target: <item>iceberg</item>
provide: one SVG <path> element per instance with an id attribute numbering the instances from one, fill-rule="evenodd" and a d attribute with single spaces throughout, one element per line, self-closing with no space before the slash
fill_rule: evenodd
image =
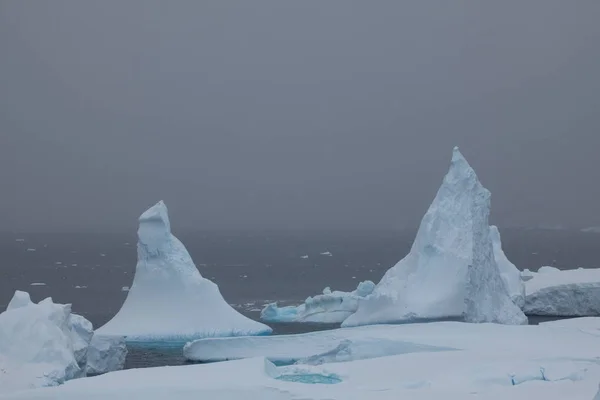
<path id="1" fill-rule="evenodd" d="M 124 336 L 104 336 L 94 335 L 89 346 L 87 357 L 86 373 L 90 375 L 95 375 L 124 369 L 127 353 L 127 348 Z"/>
<path id="2" fill-rule="evenodd" d="M 489 191 L 482 186 L 473 170 L 457 148 L 454 148 L 450 168 L 436 196 L 422 220 L 414 242 L 408 255 L 387 271 L 371 295 L 360 301 L 357 311 L 341 324 L 346 327 L 362 325 L 409 322 L 439 319 L 463 319 L 466 310 L 467 278 L 485 277 L 489 274 L 468 274 L 468 266 L 473 263 L 473 232 L 483 232 L 491 229 L 488 224 L 489 208 Z M 499 291 L 489 296 L 502 297 L 508 294 L 509 284 L 493 286 Z M 498 269 L 490 262 L 487 267 L 492 267 L 491 275 L 495 275 Z M 501 262 L 501 268 L 508 270 L 513 267 Z M 479 284 L 471 280 L 469 286 Z M 499 241 L 494 231 L 491 236 Z M 519 292 L 519 288 L 515 288 L 510 291 Z M 508 275 L 514 275 L 514 271 Z"/>
<path id="3" fill-rule="evenodd" d="M 277 307 L 277 303 L 272 303 L 265 306 L 261 313 L 261 320 L 269 322 L 302 322 L 325 323 L 340 323 L 357 310 L 359 300 L 367 296 L 373 291 L 375 284 L 369 280 L 359 283 L 356 289 L 351 292 L 335 291 L 331 291 L 329 287 L 325 288 L 322 294 L 307 298 L 304 304 L 296 306 Z"/>
<path id="4" fill-rule="evenodd" d="M 537 273 L 529 272 L 532 277 L 525 282 L 526 290 L 526 298 L 523 310 L 528 315 L 576 317 L 600 316 L 600 269 L 589 269 L 561 270 L 551 267 L 541 267 Z"/>
<path id="5" fill-rule="evenodd" d="M 138 240 L 138 259 L 134 279 L 123 305 L 116 315 L 107 323 L 96 331 L 95 335 L 124 336 L 128 343 L 142 342 L 181 343 L 204 337 L 253 335 L 268 334 L 272 331 L 268 326 L 252 320 L 242 315 L 232 308 L 223 298 L 216 284 L 202 277 L 183 244 L 172 234 L 166 205 L 161 201 L 141 215 L 139 219 Z"/>
<path id="6" fill-rule="evenodd" d="M 510 296 L 513 301 L 519 308 L 523 308 L 525 301 L 525 286 L 519 270 L 506 256 L 502 248 L 501 237 L 498 228 L 493 225 L 490 228 L 490 234 L 493 246 L 493 252 L 495 260 Z"/>
<path id="7" fill-rule="evenodd" d="M 52 386 L 60 384 L 69 379 L 80 377 L 82 372 L 77 362 L 72 343 L 71 310 L 71 305 L 54 304 L 49 297 L 37 304 L 31 302 L 25 303 L 29 298 L 28 294 L 21 292 L 17 292 L 11 301 L 7 310 L 0 315 L 0 392 L 43 386 Z"/>
<path id="8" fill-rule="evenodd" d="M 491 193 L 486 190 L 482 190 L 479 195 L 475 197 L 472 206 L 473 227 L 472 262 L 468 266 L 464 318 L 465 322 L 482 323 L 487 322 L 514 325 L 526 325 L 529 321 L 523 312 L 511 299 L 507 290 L 507 285 L 502 277 L 494 254 L 490 228 L 488 223 Z"/>
<path id="9" fill-rule="evenodd" d="M 82 316 L 75 314 L 70 314 L 71 337 L 74 354 L 78 364 L 81 369 L 84 370 L 88 359 L 88 348 L 92 339 L 93 333 L 93 326 L 91 322 Z"/>

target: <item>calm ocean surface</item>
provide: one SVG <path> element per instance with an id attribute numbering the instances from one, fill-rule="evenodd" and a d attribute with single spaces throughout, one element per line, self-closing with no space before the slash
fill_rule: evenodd
<path id="1" fill-rule="evenodd" d="M 353 290 L 360 281 L 370 279 L 377 283 L 386 271 L 409 251 L 415 231 L 389 232 L 264 232 L 260 233 L 194 232 L 174 232 L 186 246 L 202 275 L 218 284 L 225 299 L 242 313 L 257 320 L 263 305 L 275 301 L 285 305 L 301 302 L 308 296 L 320 293 L 326 285 L 335 290 Z M 74 311 L 86 317 L 97 327 L 109 320 L 119 309 L 127 294 L 121 288 L 132 284 L 136 261 L 136 235 L 76 233 L 32 234 L 1 233 L 0 238 L 0 309 L 4 309 L 16 289 L 28 291 L 35 302 L 49 296 L 57 303 L 72 303 Z M 560 269 L 589 268 L 600 267 L 598 253 L 600 234 L 563 230 L 540 230 L 508 229 L 501 230 L 504 252 L 518 268 L 535 270 L 544 265 L 552 265 Z M 182 364 L 181 350 L 130 350 L 127 367 L 139 367 Z M 333 327 L 301 324 L 273 324 L 275 334 L 303 332 Z M 330 252 L 331 256 L 320 254 Z"/>

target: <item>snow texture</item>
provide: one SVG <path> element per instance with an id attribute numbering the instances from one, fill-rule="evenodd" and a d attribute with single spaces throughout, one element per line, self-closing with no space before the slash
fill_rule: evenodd
<path id="1" fill-rule="evenodd" d="M 356 289 L 352 292 L 332 291 L 328 287 L 323 290 L 323 294 L 307 298 L 304 304 L 297 306 L 277 307 L 277 303 L 272 303 L 265 306 L 261 313 L 261 319 L 270 322 L 302 322 L 325 323 L 340 323 L 357 310 L 359 300 L 370 294 L 376 285 L 371 281 L 365 281 L 359 283 Z"/>
<path id="2" fill-rule="evenodd" d="M 473 170 L 456 147 L 453 152 L 450 168 L 436 196 L 422 220 L 414 242 L 408 255 L 387 271 L 371 295 L 360 301 L 357 311 L 343 322 L 342 326 L 352 326 L 451 318 L 462 319 L 465 312 L 465 299 L 467 295 L 467 271 L 473 260 L 473 236 L 475 231 L 482 232 L 489 229 L 487 222 L 489 211 L 489 203 L 480 204 L 480 211 L 473 205 L 481 198 L 489 197 L 489 192 L 482 186 Z M 505 288 L 493 296 L 504 296 L 506 292 Z M 501 290 L 501 285 L 496 285 L 497 290 Z M 479 284 L 471 281 L 471 285 Z"/>
<path id="3" fill-rule="evenodd" d="M 93 335 L 88 351 L 86 369 L 86 373 L 90 375 L 95 375 L 120 370 L 124 368 L 127 352 L 126 342 L 124 336 L 103 336 Z"/>
<path id="4" fill-rule="evenodd" d="M 526 282 L 526 299 L 524 310 L 526 314 L 532 315 L 575 317 L 580 316 L 600 316 L 600 269 L 589 269 L 561 270 L 551 267 L 543 267 L 536 273 L 530 273 L 533 277 Z"/>
<path id="5" fill-rule="evenodd" d="M 464 318 L 466 322 L 480 323 L 489 322 L 502 324 L 523 325 L 528 324 L 528 319 L 522 311 L 511 299 L 507 290 L 507 286 L 500 273 L 494 254 L 490 228 L 488 224 L 491 193 L 483 188 L 474 197 L 472 205 L 472 216 L 473 220 L 472 231 L 473 237 L 472 254 L 472 263 L 468 266 L 465 305 L 465 314 Z"/>
<path id="6" fill-rule="evenodd" d="M 183 342 L 204 337 L 269 334 L 272 328 L 247 318 L 236 311 L 224 300 L 216 284 L 202 277 L 183 244 L 172 234 L 166 205 L 161 201 L 143 213 L 139 219 L 138 240 L 138 259 L 134 280 L 122 308 L 109 322 L 97 330 L 96 335 L 125 336 L 128 342 Z"/>
<path id="7" fill-rule="evenodd" d="M 0 315 L 0 392 L 43 386 L 52 386 L 82 375 L 73 351 L 71 319 L 71 305 L 54 304 L 49 297 L 38 304 L 32 303 L 27 304 L 25 300 L 29 300 L 29 296 L 23 292 L 17 292 L 11 301 L 8 309 Z"/>
<path id="8" fill-rule="evenodd" d="M 524 400 L 536 399 L 553 400 L 591 400 L 598 390 L 600 374 L 597 358 L 600 354 L 599 338 L 573 330 L 544 328 L 539 326 L 513 326 L 493 324 L 433 323 L 392 326 L 371 326 L 310 334 L 311 341 L 298 341 L 298 335 L 283 337 L 241 337 L 204 340 L 208 342 L 225 342 L 230 346 L 215 350 L 215 354 L 225 348 L 230 356 L 242 343 L 249 354 L 272 350 L 270 344 L 282 340 L 298 353 L 314 340 L 323 343 L 337 335 L 337 347 L 340 338 L 353 336 L 351 342 L 384 339 L 453 347 L 461 350 L 425 351 L 345 362 L 277 367 L 261 356 L 243 360 L 176 367 L 149 368 L 120 371 L 92 378 L 71 381 L 62 386 L 13 393 L 3 398 L 32 400 L 51 399 L 71 400 L 88 399 L 108 399 L 115 400 L 134 399 L 155 400 L 167 398 L 171 400 L 203 399 L 236 400 L 241 398 L 271 400 L 313 399 L 348 400 L 390 400 L 394 399 L 429 400 L 449 399 Z"/>

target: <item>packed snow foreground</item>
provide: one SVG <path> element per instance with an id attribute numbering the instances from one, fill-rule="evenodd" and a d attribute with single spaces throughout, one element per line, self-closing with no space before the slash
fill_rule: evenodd
<path id="1" fill-rule="evenodd" d="M 161 201 L 142 214 L 139 219 L 138 240 L 138 260 L 134 279 L 122 308 L 108 323 L 98 329 L 96 333 L 101 336 L 125 336 L 128 343 L 178 343 L 182 345 L 187 341 L 200 338 L 209 337 L 253 335 L 269 334 L 272 330 L 267 326 L 243 316 L 231 307 L 223 298 L 216 284 L 202 277 L 183 244 L 172 234 L 166 205 Z"/>
<path id="2" fill-rule="evenodd" d="M 309 399 L 350 400 L 435 399 L 592 400 L 597 392 L 600 379 L 600 337 L 591 330 L 600 325 L 600 319 L 572 322 L 568 325 L 554 324 L 531 326 L 445 322 L 365 326 L 297 335 L 215 338 L 197 340 L 186 350 L 198 360 L 232 360 L 224 362 L 185 366 L 138 369 L 114 372 L 97 377 L 74 380 L 57 387 L 10 393 L 0 399 L 47 399 L 78 400 L 83 398 L 119 400 L 124 399 L 221 399 L 232 400 L 241 398 L 275 400 Z"/>
<path id="3" fill-rule="evenodd" d="M 54 304 L 51 298 L 47 298 L 36 304 L 32 302 L 28 293 L 20 291 L 16 291 L 5 312 L 0 314 L 0 393 L 27 388 L 59 385 L 70 379 L 79 378 L 95 372 L 102 373 L 123 368 L 126 349 L 123 348 L 122 362 L 114 358 L 115 345 L 111 344 L 107 349 L 109 356 L 104 357 L 110 365 L 91 371 L 92 366 L 98 364 L 98 357 L 102 356 L 103 352 L 94 345 L 92 324 L 82 316 L 71 313 L 71 304 Z"/>

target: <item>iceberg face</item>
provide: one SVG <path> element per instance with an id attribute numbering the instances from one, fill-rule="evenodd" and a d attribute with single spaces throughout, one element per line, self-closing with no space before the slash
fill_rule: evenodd
<path id="1" fill-rule="evenodd" d="M 75 314 L 71 314 L 70 316 L 71 334 L 70 332 L 75 357 L 80 368 L 84 371 L 87 359 L 88 348 L 93 335 L 93 324 L 82 316 Z"/>
<path id="2" fill-rule="evenodd" d="M 127 348 L 124 336 L 103 336 L 93 335 L 88 351 L 86 370 L 86 374 L 93 375 L 102 374 L 123 369 L 125 364 L 127 353 Z"/>
<path id="3" fill-rule="evenodd" d="M 13 296 L 13 297 L 9 303 L 6 310 L 11 310 L 27 306 L 34 304 L 31 300 L 29 293 L 22 291 L 16 290 Z"/>
<path id="4" fill-rule="evenodd" d="M 490 228 L 490 236 L 492 241 L 494 257 L 509 294 L 512 300 L 519 308 L 523 308 L 525 301 L 525 286 L 521 277 L 521 273 L 517 268 L 506 256 L 502 248 L 500 233 L 497 227 L 492 225 Z"/>
<path id="5" fill-rule="evenodd" d="M 97 330 L 96 335 L 125 336 L 128 342 L 184 342 L 203 337 L 269 334 L 272 330 L 268 327 L 241 315 L 225 302 L 216 284 L 202 277 L 183 244 L 171 233 L 166 205 L 161 201 L 142 214 L 139 220 L 138 240 L 138 260 L 134 280 L 122 308 L 109 322 Z"/>
<path id="6" fill-rule="evenodd" d="M 76 360 L 73 348 L 71 333 L 71 305 L 54 304 L 49 298 L 37 304 L 24 305 L 24 292 L 17 292 L 11 303 L 11 308 L 0 314 L 0 371 L 0 391 L 6 391 L 45 386 L 52 386 L 62 383 L 66 380 L 81 376 L 81 371 Z"/>
<path id="7" fill-rule="evenodd" d="M 476 199 L 489 195 L 489 191 L 482 186 L 473 170 L 456 147 L 453 153 L 450 169 L 422 221 L 409 254 L 386 273 L 371 295 L 360 302 L 357 312 L 344 321 L 342 326 L 406 322 L 421 320 L 449 318 L 462 318 L 465 311 L 466 284 L 468 267 L 472 262 L 474 225 L 481 222 L 476 219 L 473 205 Z"/>
<path id="8" fill-rule="evenodd" d="M 473 248 L 472 263 L 468 266 L 464 318 L 466 322 L 483 323 L 487 322 L 503 324 L 526 325 L 528 320 L 521 310 L 511 299 L 495 259 L 491 237 L 491 232 L 488 222 L 490 207 L 490 192 L 484 189 L 475 196 L 472 205 L 473 209 L 472 213 L 473 221 L 472 229 L 473 237 Z"/>
<path id="9" fill-rule="evenodd" d="M 267 304 L 261 313 L 261 319 L 265 321 L 274 322 L 302 322 L 325 323 L 340 323 L 355 312 L 357 310 L 359 300 L 370 294 L 376 286 L 372 281 L 365 281 L 359 283 L 356 289 L 352 292 L 332 291 L 328 288 L 323 289 L 323 294 L 307 298 L 304 304 L 297 306 L 290 306 L 278 308 L 276 303 Z"/>
<path id="10" fill-rule="evenodd" d="M 526 289 L 526 297 L 523 311 L 529 315 L 554 316 L 572 317 L 600 316 L 600 269 L 559 270 L 552 267 L 541 267 L 537 273 L 529 272 L 531 278 L 525 283 Z"/>

